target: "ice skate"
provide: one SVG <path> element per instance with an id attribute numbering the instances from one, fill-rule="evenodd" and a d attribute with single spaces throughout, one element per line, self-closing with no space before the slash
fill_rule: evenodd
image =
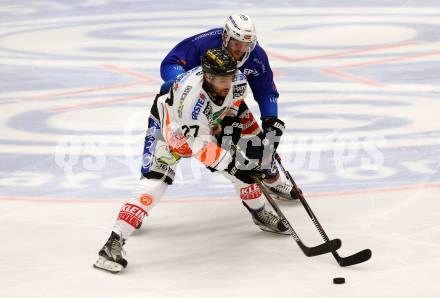
<path id="1" fill-rule="evenodd" d="M 127 266 L 127 262 L 125 258 L 125 252 L 123 248 L 124 240 L 116 233 L 112 231 L 111 235 L 105 244 L 99 252 L 99 257 L 97 261 L 93 264 L 94 268 L 105 270 L 113 273 L 117 273 Z"/>
<path id="2" fill-rule="evenodd" d="M 254 210 L 248 207 L 244 201 L 243 204 L 248 210 L 251 214 L 254 222 L 261 230 L 280 234 L 289 235 L 288 228 L 284 226 L 284 225 L 278 217 L 271 212 L 262 207 L 260 209 Z"/>
<path id="3" fill-rule="evenodd" d="M 266 177 L 262 182 L 273 195 L 274 198 L 278 200 L 289 201 L 293 201 L 298 199 L 298 194 L 292 191 L 293 187 L 286 177 L 278 170 L 275 162 L 274 162 L 271 169 L 264 171 Z"/>

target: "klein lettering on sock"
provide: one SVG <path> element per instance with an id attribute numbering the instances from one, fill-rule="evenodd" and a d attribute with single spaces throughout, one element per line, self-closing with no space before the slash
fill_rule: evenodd
<path id="1" fill-rule="evenodd" d="M 135 205 L 126 203 L 121 209 L 118 216 L 118 220 L 121 220 L 126 222 L 135 228 L 137 228 L 142 221 L 144 217 L 148 215 L 146 211 L 139 207 Z"/>
<path id="2" fill-rule="evenodd" d="M 240 189 L 240 198 L 243 200 L 250 200 L 258 198 L 262 195 L 262 193 L 260 189 L 256 184 L 253 184 L 246 187 Z"/>

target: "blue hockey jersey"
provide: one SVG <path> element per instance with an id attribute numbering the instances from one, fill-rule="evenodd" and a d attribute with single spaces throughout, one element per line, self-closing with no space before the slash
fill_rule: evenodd
<path id="1" fill-rule="evenodd" d="M 190 37 L 177 44 L 168 54 L 161 63 L 161 76 L 165 81 L 174 80 L 179 74 L 187 71 L 201 64 L 201 58 L 207 49 L 219 47 L 222 45 L 222 38 L 223 28 L 216 28 Z M 258 43 L 251 53 L 249 57 L 239 69 L 245 74 L 253 95 L 259 106 L 262 117 L 271 116 L 278 116 L 277 104 L 278 94 L 273 78 L 273 73 L 270 67 L 267 55 L 263 48 Z"/>

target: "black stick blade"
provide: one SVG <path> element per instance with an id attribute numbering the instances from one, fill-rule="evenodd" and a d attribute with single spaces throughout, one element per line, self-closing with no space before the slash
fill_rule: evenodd
<path id="1" fill-rule="evenodd" d="M 340 248 L 342 244 L 340 239 L 334 239 L 314 247 L 309 248 L 305 251 L 304 252 L 308 257 L 315 256 L 328 253 L 334 251 L 335 251 Z"/>
<path id="2" fill-rule="evenodd" d="M 349 266 L 361 263 L 366 261 L 370 259 L 372 255 L 372 251 L 370 249 L 366 249 L 347 257 L 341 257 L 337 260 L 340 266 L 343 267 Z"/>

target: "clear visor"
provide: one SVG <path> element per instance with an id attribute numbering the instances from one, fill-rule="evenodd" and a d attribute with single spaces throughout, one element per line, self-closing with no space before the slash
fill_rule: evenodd
<path id="1" fill-rule="evenodd" d="M 232 38 L 231 37 L 230 42 L 233 44 L 237 47 L 241 48 L 246 49 L 246 50 L 251 48 L 252 44 L 252 42 L 242 41 L 235 39 L 236 38 Z"/>
<path id="2" fill-rule="evenodd" d="M 225 44 L 226 48 L 228 45 L 232 48 L 238 50 L 240 50 L 244 52 L 250 52 L 255 48 L 256 42 L 257 41 L 245 41 L 239 40 L 233 37 L 230 37 L 227 41 L 226 46 Z"/>

